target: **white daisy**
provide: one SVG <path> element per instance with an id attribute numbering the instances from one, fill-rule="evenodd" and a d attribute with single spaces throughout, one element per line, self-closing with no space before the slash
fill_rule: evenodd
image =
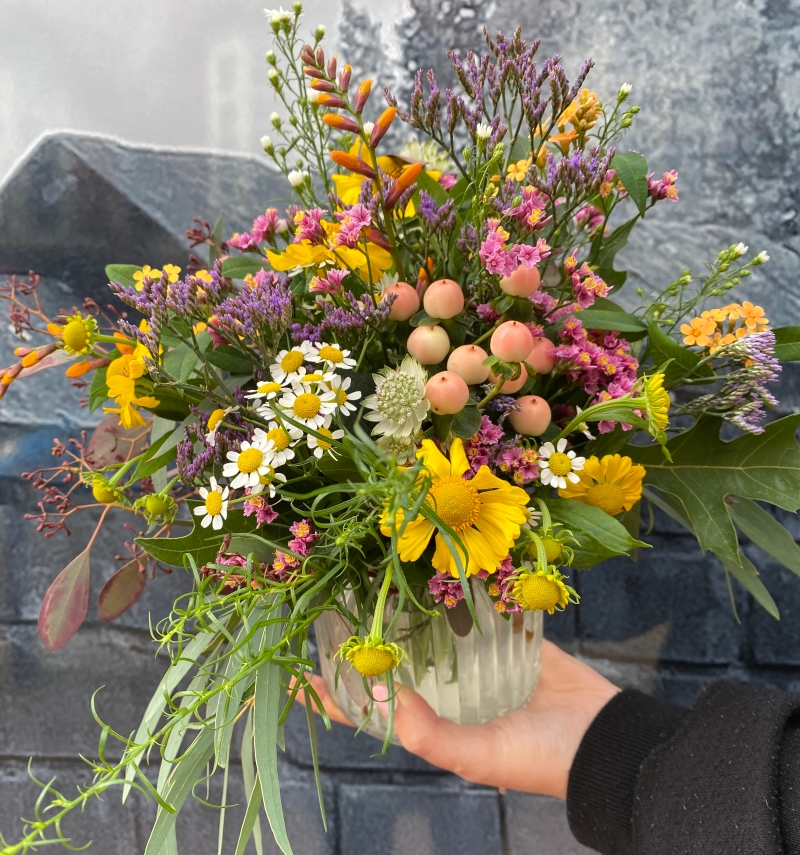
<path id="1" fill-rule="evenodd" d="M 221 488 L 213 475 L 210 479 L 210 489 L 201 486 L 199 492 L 205 503 L 194 508 L 194 514 L 200 516 L 204 515 L 200 523 L 202 529 L 210 526 L 215 530 L 222 529 L 223 521 L 227 518 L 229 487 Z"/>
<path id="2" fill-rule="evenodd" d="M 530 530 L 532 528 L 538 527 L 542 515 L 541 511 L 533 507 L 526 507 L 526 511 L 528 515 L 528 520 L 522 524 L 522 528 Z"/>
<path id="3" fill-rule="evenodd" d="M 278 403 L 288 416 L 308 427 L 315 429 L 323 426 L 328 418 L 336 410 L 336 392 L 320 390 L 312 391 L 298 383 L 293 385 L 291 391 L 287 391 Z"/>
<path id="4" fill-rule="evenodd" d="M 357 363 L 355 359 L 351 358 L 349 350 L 343 350 L 336 344 L 323 344 L 317 346 L 314 350 L 314 354 L 310 357 L 310 361 L 326 363 L 326 367 L 333 369 L 348 370 L 356 367 Z"/>
<path id="5" fill-rule="evenodd" d="M 398 369 L 385 368 L 379 373 L 373 375 L 376 386 L 376 392 L 364 400 L 365 406 L 373 411 L 365 416 L 365 420 L 379 422 L 373 430 L 373 434 L 394 437 L 410 436 L 418 431 L 429 411 L 430 404 L 424 396 L 427 374 L 419 362 L 411 356 L 406 356 Z"/>
<path id="6" fill-rule="evenodd" d="M 321 458 L 326 452 L 336 460 L 337 456 L 332 449 L 331 443 L 319 439 L 311 434 L 307 434 L 307 441 L 308 448 L 313 451 L 314 457 Z M 328 427 L 324 426 L 316 429 L 318 433 L 335 440 L 341 439 L 344 435 L 344 431 L 340 429 L 332 432 Z"/>
<path id="7" fill-rule="evenodd" d="M 284 427 L 273 419 L 269 424 L 269 430 L 265 433 L 259 428 L 253 434 L 264 434 L 267 440 L 272 442 L 274 447 L 274 455 L 272 463 L 275 466 L 281 466 L 296 456 L 293 447 L 304 433 L 299 429 L 292 426 Z"/>
<path id="8" fill-rule="evenodd" d="M 576 472 L 584 468 L 585 458 L 576 456 L 574 451 L 565 451 L 567 444 L 567 440 L 563 438 L 558 441 L 556 448 L 552 442 L 546 442 L 539 448 L 541 479 L 543 484 L 562 489 L 566 488 L 567 479 L 573 483 L 578 483 L 580 479 Z"/>
<path id="9" fill-rule="evenodd" d="M 594 439 L 593 435 L 589 429 L 587 422 L 582 422 L 578 425 L 578 429 L 590 440 Z M 576 414 L 578 415 L 584 412 L 580 406 L 576 406 Z"/>
<path id="10" fill-rule="evenodd" d="M 246 395 L 246 399 L 254 401 L 253 405 L 256 409 L 262 404 L 264 400 L 273 400 L 278 394 L 282 392 L 285 384 L 274 381 L 266 381 L 258 384 L 256 390 Z"/>
<path id="11" fill-rule="evenodd" d="M 268 441 L 262 430 L 260 438 L 254 435 L 252 442 L 246 440 L 242 442 L 238 451 L 229 451 L 227 457 L 230 462 L 224 464 L 222 476 L 233 479 L 230 486 L 235 489 L 245 487 L 255 487 L 259 482 L 259 477 L 267 474 L 272 467 L 270 465 L 274 456 L 274 445 Z"/>
<path id="12" fill-rule="evenodd" d="M 326 381 L 328 388 L 336 394 L 336 402 L 338 409 L 344 413 L 349 414 L 355 412 L 357 408 L 352 402 L 359 400 L 363 394 L 359 391 L 348 392 L 352 382 L 352 377 L 343 378 L 338 375 L 333 375 L 332 379 Z"/>
<path id="13" fill-rule="evenodd" d="M 205 436 L 205 440 L 210 447 L 215 447 L 216 437 L 216 433 L 225 416 L 239 408 L 235 406 L 223 409 L 221 408 L 216 409 L 209 415 L 207 423 L 208 431 Z"/>
<path id="14" fill-rule="evenodd" d="M 290 349 L 279 352 L 275 362 L 270 367 L 270 372 L 274 380 L 279 383 L 292 382 L 300 377 L 299 371 L 306 361 L 317 361 L 315 348 L 309 341 L 305 341 Z"/>
<path id="15" fill-rule="evenodd" d="M 337 376 L 331 371 L 308 371 L 304 368 L 300 368 L 300 373 L 299 382 L 305 386 L 307 385 L 315 388 L 324 383 L 330 387 L 331 381 Z"/>
<path id="16" fill-rule="evenodd" d="M 278 472 L 271 466 L 267 466 L 267 471 L 263 474 L 259 475 L 258 483 L 249 489 L 249 495 L 257 495 L 267 489 L 270 498 L 274 498 L 276 494 L 275 481 L 285 483 L 287 479 L 283 473 Z"/>

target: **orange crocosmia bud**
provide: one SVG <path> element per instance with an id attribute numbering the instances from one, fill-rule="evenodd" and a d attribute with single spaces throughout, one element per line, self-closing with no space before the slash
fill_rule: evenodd
<path id="1" fill-rule="evenodd" d="M 88 361 L 81 361 L 83 362 L 78 362 L 71 365 L 66 369 L 66 376 L 70 378 L 76 378 L 82 376 L 92 370 Z"/>
<path id="2" fill-rule="evenodd" d="M 322 118 L 325 124 L 336 129 L 356 134 L 360 133 L 360 129 L 357 123 L 341 115 L 332 113 L 327 113 Z"/>
<path id="3" fill-rule="evenodd" d="M 371 179 L 376 177 L 375 171 L 366 163 L 360 157 L 338 150 L 331 153 L 331 159 L 338 165 L 350 171 L 364 176 Z M 323 118 L 327 119 L 328 115 Z"/>
<path id="4" fill-rule="evenodd" d="M 40 359 L 38 351 L 34 350 L 26 355 L 22 358 L 21 363 L 23 368 L 28 368 L 32 367 L 38 363 Z"/>
<path id="5" fill-rule="evenodd" d="M 366 79 L 359 86 L 353 102 L 353 107 L 356 113 L 361 113 L 370 95 L 372 86 L 372 79 Z"/>

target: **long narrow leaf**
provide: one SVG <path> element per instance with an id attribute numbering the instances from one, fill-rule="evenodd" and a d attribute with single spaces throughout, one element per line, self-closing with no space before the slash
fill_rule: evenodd
<path id="1" fill-rule="evenodd" d="M 242 737 L 241 752 L 241 759 L 243 779 L 245 793 L 249 794 L 248 805 L 237 845 L 235 855 L 243 855 L 248 839 L 252 834 L 254 841 L 257 855 L 263 855 L 263 845 L 259 812 L 262 800 L 262 795 L 259 781 L 256 774 L 254 755 L 253 722 L 252 706 L 248 712 Z"/>

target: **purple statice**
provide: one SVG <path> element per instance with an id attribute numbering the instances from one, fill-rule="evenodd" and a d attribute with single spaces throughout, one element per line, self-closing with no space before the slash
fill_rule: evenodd
<path id="1" fill-rule="evenodd" d="M 298 555 L 307 556 L 320 534 L 313 529 L 309 520 L 304 519 L 293 523 L 290 527 L 290 531 L 295 537 L 288 542 L 288 548 Z"/>
<path id="2" fill-rule="evenodd" d="M 528 173 L 531 184 L 551 199 L 562 197 L 573 198 L 580 196 L 588 197 L 598 192 L 608 171 L 615 152 L 612 147 L 602 156 L 599 146 L 593 146 L 587 152 L 576 150 L 558 160 L 552 152 L 548 152 L 546 160 L 546 174 L 543 178 L 535 172 Z"/>
<path id="3" fill-rule="evenodd" d="M 369 227 L 372 219 L 371 211 L 364 204 L 358 203 L 341 211 L 337 211 L 335 215 L 341 224 L 336 240 L 336 246 L 346 246 L 350 248 L 355 248 L 361 235 L 362 230 Z"/>
<path id="4" fill-rule="evenodd" d="M 428 580 L 429 591 L 437 604 L 443 602 L 447 608 L 454 608 L 460 600 L 464 599 L 464 593 L 463 588 L 459 579 L 455 579 L 448 574 L 437 573 Z"/>
<path id="5" fill-rule="evenodd" d="M 387 300 L 382 301 L 376 306 L 367 298 L 360 302 L 352 292 L 346 291 L 343 296 L 349 305 L 349 309 L 326 302 L 319 303 L 324 316 L 319 327 L 322 334 L 329 330 L 342 334 L 361 331 L 367 328 L 379 329 L 388 317 L 392 302 Z"/>
<path id="6" fill-rule="evenodd" d="M 298 210 L 295 214 L 293 219 L 296 227 L 293 242 L 298 243 L 304 240 L 308 241 L 313 245 L 320 245 L 324 243 L 326 238 L 325 230 L 322 225 L 322 219 L 327 212 L 319 207 L 306 210 Z"/>
<path id="7" fill-rule="evenodd" d="M 464 443 L 464 450 L 473 472 L 477 472 L 482 465 L 489 465 L 494 459 L 498 443 L 503 439 L 504 433 L 503 429 L 492 422 L 486 415 L 482 415 L 480 428 L 476 434 Z"/>
<path id="8" fill-rule="evenodd" d="M 467 223 L 462 226 L 459 236 L 456 242 L 456 247 L 459 252 L 465 254 L 472 254 L 478 247 L 479 240 L 477 231 L 473 226 Z"/>
<path id="9" fill-rule="evenodd" d="M 320 326 L 307 322 L 303 324 L 297 323 L 290 324 L 289 331 L 292 341 L 297 342 L 308 341 L 315 344 L 321 342 L 323 338 L 323 332 Z"/>
<path id="10" fill-rule="evenodd" d="M 292 296 L 287 277 L 271 271 L 261 270 L 254 276 L 251 284 L 222 302 L 217 306 L 215 325 L 218 331 L 233 338 L 245 336 L 252 341 L 260 341 L 266 328 L 270 329 L 275 337 L 279 336 L 291 320 L 293 307 Z"/>
<path id="11" fill-rule="evenodd" d="M 652 172 L 647 178 L 648 184 L 648 195 L 654 201 L 665 199 L 675 202 L 679 200 L 679 192 L 676 185 L 678 173 L 675 169 L 664 173 L 662 179 L 654 180 Z"/>
<path id="12" fill-rule="evenodd" d="M 273 508 L 262 495 L 249 496 L 245 501 L 243 507 L 244 516 L 250 516 L 255 514 L 257 526 L 267 525 L 273 522 L 279 516 Z"/>
<path id="13" fill-rule="evenodd" d="M 435 233 L 439 231 L 451 232 L 455 226 L 456 218 L 453 199 L 448 199 L 444 204 L 440 205 L 429 194 L 423 190 L 420 194 L 419 215 L 431 233 Z"/>

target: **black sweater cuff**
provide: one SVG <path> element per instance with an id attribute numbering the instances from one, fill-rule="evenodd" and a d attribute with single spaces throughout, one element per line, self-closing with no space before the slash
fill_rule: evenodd
<path id="1" fill-rule="evenodd" d="M 636 690 L 625 690 L 614 697 L 601 711 L 590 726 L 580 745 L 571 769 L 568 783 L 567 810 L 570 827 L 578 841 L 606 855 L 630 855 L 633 851 L 632 819 L 636 784 L 642 763 L 655 748 L 669 740 L 677 731 L 688 712 L 683 708 L 656 700 Z"/>

